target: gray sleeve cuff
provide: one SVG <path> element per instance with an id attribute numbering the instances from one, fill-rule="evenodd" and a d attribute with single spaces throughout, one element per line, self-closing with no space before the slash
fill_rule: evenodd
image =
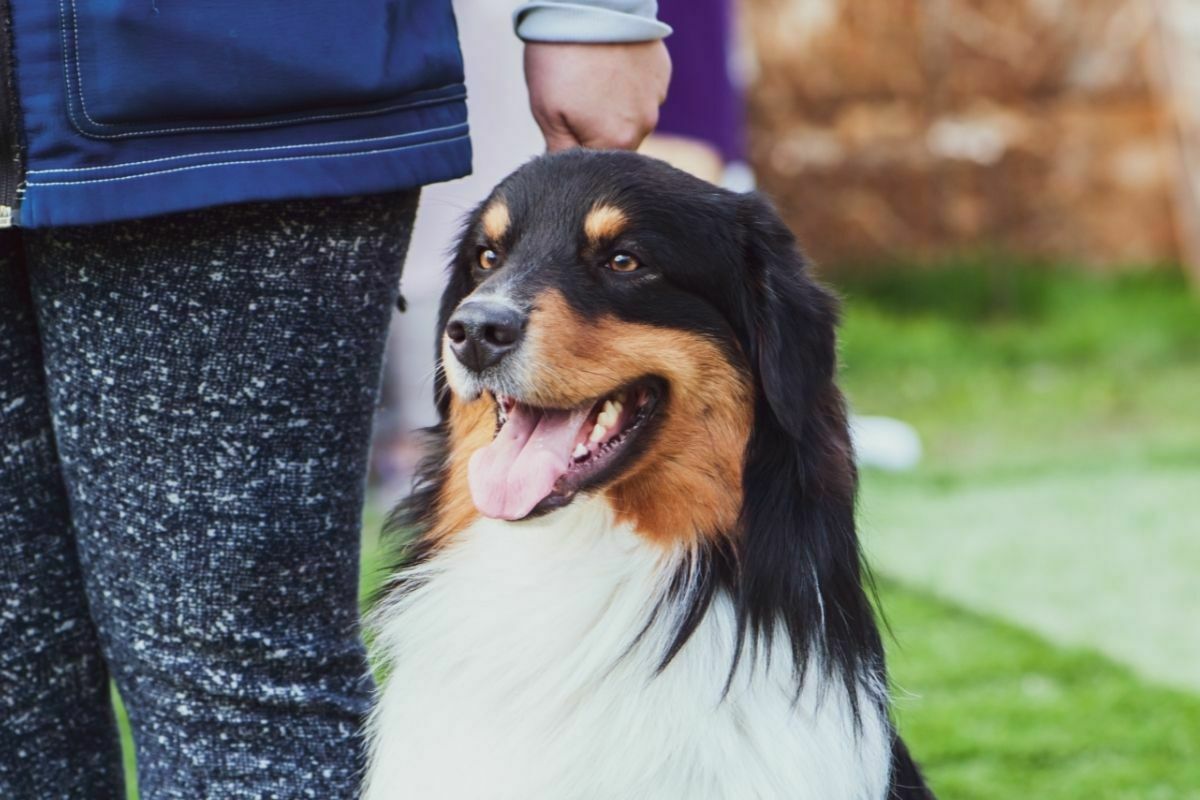
<path id="1" fill-rule="evenodd" d="M 659 40 L 673 32 L 669 26 L 657 20 L 657 0 L 596 0 L 592 2 L 554 2 L 550 0 L 535 0 L 519 7 L 513 14 L 514 27 L 518 37 L 525 41 L 571 43 L 627 43 Z"/>

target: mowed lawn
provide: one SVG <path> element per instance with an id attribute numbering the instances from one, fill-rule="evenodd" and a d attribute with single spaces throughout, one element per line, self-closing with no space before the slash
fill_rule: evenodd
<path id="1" fill-rule="evenodd" d="M 1177 663 L 1200 650 L 1200 522 L 1200 347 L 1200 305 L 1177 278 L 1158 273 L 1099 279 L 1067 270 L 980 260 L 933 269 L 894 268 L 838 283 L 846 301 L 842 381 L 857 412 L 897 416 L 916 425 L 927 455 L 919 469 L 903 475 L 864 474 L 861 517 L 865 544 L 879 579 L 879 597 L 889 625 L 889 648 L 899 726 L 943 799 L 1200 800 L 1200 673 L 1200 661 Z M 380 519 L 372 513 L 365 523 L 364 596 L 377 585 L 385 563 L 375 542 Z"/>
<path id="2" fill-rule="evenodd" d="M 900 725 L 937 789 L 947 798 L 1200 799 L 1200 413 L 1200 304 L 1179 277 L 1159 272 L 1109 278 L 985 259 L 933 269 L 896 268 L 841 282 L 846 317 L 842 340 L 842 381 L 857 412 L 897 416 L 917 426 L 927 453 L 919 469 L 901 476 L 866 472 L 859 509 L 864 542 L 881 582 L 881 600 L 894 634 L 890 652 Z"/>

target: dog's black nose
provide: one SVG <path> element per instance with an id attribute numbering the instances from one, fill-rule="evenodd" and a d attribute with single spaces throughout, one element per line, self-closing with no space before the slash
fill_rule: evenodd
<path id="1" fill-rule="evenodd" d="M 525 318 L 520 312 L 503 303 L 486 300 L 473 300 L 462 305 L 454 313 L 446 325 L 446 334 L 450 341 L 451 348 L 458 360 L 469 369 L 478 372 L 496 364 L 519 344 L 525 325 Z"/>

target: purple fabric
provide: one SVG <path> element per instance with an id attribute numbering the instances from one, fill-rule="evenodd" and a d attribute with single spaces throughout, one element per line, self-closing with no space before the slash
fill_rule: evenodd
<path id="1" fill-rule="evenodd" d="M 668 98 L 661 111 L 658 129 L 661 133 L 686 136 L 702 140 L 716 147 L 727 161 L 741 160 L 744 155 L 744 111 L 741 94 L 732 81 L 728 67 L 731 52 L 732 12 L 730 0 L 659 0 L 659 19 L 674 27 L 674 33 L 665 41 L 675 64 Z"/>

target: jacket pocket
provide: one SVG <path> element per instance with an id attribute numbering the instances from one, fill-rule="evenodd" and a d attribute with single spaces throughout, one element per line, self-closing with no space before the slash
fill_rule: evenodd
<path id="1" fill-rule="evenodd" d="M 60 0 L 66 63 L 68 100 L 73 124 L 88 136 L 117 137 L 169 133 L 203 123 L 203 129 L 238 128 L 293 121 L 297 116 L 315 112 L 375 113 L 381 105 L 462 83 L 462 66 L 450 0 Z"/>

